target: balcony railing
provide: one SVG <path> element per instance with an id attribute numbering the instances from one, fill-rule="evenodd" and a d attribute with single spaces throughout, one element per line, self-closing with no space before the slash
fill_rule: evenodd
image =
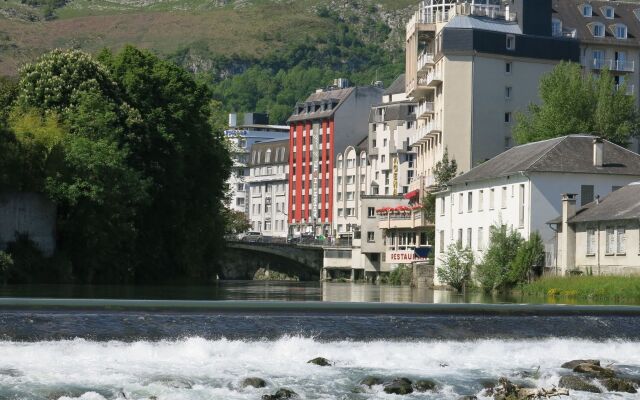
<path id="1" fill-rule="evenodd" d="M 499 5 L 487 4 L 472 4 L 468 3 L 454 4 L 445 4 L 431 5 L 423 1 L 420 5 L 419 10 L 409 21 L 407 25 L 409 27 L 418 24 L 430 24 L 445 23 L 457 15 L 466 15 L 479 16 L 510 21 L 516 21 L 516 13 L 508 12 Z"/>
<path id="2" fill-rule="evenodd" d="M 442 82 L 441 72 L 434 69 L 433 69 L 427 74 L 426 81 L 426 85 L 430 87 L 435 87 L 439 86 Z"/>
<path id="3" fill-rule="evenodd" d="M 418 118 L 422 118 L 426 116 L 434 113 L 434 103 L 432 102 L 424 102 L 418 105 L 416 114 Z"/>
<path id="4" fill-rule="evenodd" d="M 583 65 L 592 69 L 608 69 L 612 71 L 621 72 L 635 72 L 635 62 L 633 61 L 622 60 L 608 59 L 602 59 L 598 58 L 590 59 L 583 58 Z"/>
<path id="5" fill-rule="evenodd" d="M 434 58 L 433 54 L 427 53 L 422 53 L 418 58 L 418 71 L 422 71 L 424 69 L 428 66 L 434 64 Z"/>
<path id="6" fill-rule="evenodd" d="M 402 213 L 391 213 L 383 215 L 379 215 L 378 220 L 379 220 L 378 227 L 381 229 L 411 229 L 430 226 L 432 224 L 424 218 L 424 212 L 420 209 L 416 209 L 411 211 Z"/>

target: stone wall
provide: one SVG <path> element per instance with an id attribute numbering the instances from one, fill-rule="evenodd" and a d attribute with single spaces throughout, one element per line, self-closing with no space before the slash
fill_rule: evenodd
<path id="1" fill-rule="evenodd" d="M 420 288 L 433 288 L 434 284 L 434 265 L 425 263 L 413 263 L 412 270 L 412 286 Z"/>
<path id="2" fill-rule="evenodd" d="M 56 212 L 55 204 L 48 200 L 42 195 L 35 193 L 4 193 L 0 195 L 0 249 L 5 249 L 9 242 L 15 241 L 17 234 L 26 235 L 38 246 L 45 256 L 49 256 L 53 254 L 55 250 L 55 234 Z"/>

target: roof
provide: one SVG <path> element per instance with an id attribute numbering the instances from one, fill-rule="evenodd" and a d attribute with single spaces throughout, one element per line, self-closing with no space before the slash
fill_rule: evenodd
<path id="1" fill-rule="evenodd" d="M 289 157 L 289 139 L 277 139 L 273 140 L 268 140 L 256 143 L 252 145 L 250 155 L 249 166 L 270 165 L 288 163 Z M 269 162 L 265 162 L 265 156 L 267 151 L 271 150 L 271 158 Z"/>
<path id="2" fill-rule="evenodd" d="M 370 112 L 369 121 L 370 123 L 379 122 L 377 123 L 392 121 L 415 121 L 416 117 L 415 112 L 409 112 L 410 106 L 417 106 L 417 102 L 407 101 L 401 101 L 403 102 L 384 103 L 373 107 Z M 385 108 L 384 117 L 384 121 L 376 115 L 376 109 Z"/>
<path id="3" fill-rule="evenodd" d="M 605 221 L 640 219 L 640 203 L 637 198 L 640 198 L 640 182 L 636 182 L 623 187 L 609 194 L 598 202 L 596 201 L 589 203 L 577 211 L 575 216 L 569 219 L 569 223 Z M 549 222 L 551 224 L 559 224 L 562 220 L 561 216 Z"/>
<path id="4" fill-rule="evenodd" d="M 445 28 L 470 29 L 485 30 L 490 31 L 501 32 L 511 34 L 522 34 L 522 31 L 517 22 L 495 19 L 484 17 L 461 15 L 456 15 L 446 24 Z"/>
<path id="5" fill-rule="evenodd" d="M 387 96 L 388 95 L 400 94 L 405 93 L 406 88 L 405 87 L 405 74 L 400 74 L 395 80 L 384 92 L 383 95 Z"/>
<path id="6" fill-rule="evenodd" d="M 288 122 L 303 121 L 311 119 L 319 119 L 331 117 L 339 108 L 344 102 L 356 89 L 354 86 L 349 88 L 341 89 L 325 90 L 320 92 L 316 92 L 312 94 L 305 100 L 303 104 L 296 105 L 296 112 L 288 118 Z M 315 105 L 336 103 L 338 104 L 334 107 L 320 107 L 316 112 Z M 313 108 L 311 112 L 306 112 L 306 105 L 313 105 Z M 301 113 L 297 112 L 298 107 L 305 107 L 305 110 Z"/>
<path id="7" fill-rule="evenodd" d="M 593 165 L 593 140 L 597 137 L 589 135 L 571 135 L 527 144 L 514 147 L 453 179 L 448 183 L 452 185 L 508 176 L 524 172 L 552 172 L 594 174 L 617 175 L 640 175 L 640 155 L 605 140 L 604 144 L 603 167 L 597 167 Z"/>
<path id="8" fill-rule="evenodd" d="M 553 0 L 553 5 L 554 17 L 559 18 L 562 22 L 564 32 L 575 30 L 577 38 L 583 41 L 587 41 L 596 43 L 637 46 L 640 42 L 640 21 L 633 11 L 640 10 L 640 4 L 635 3 L 615 1 L 571 0 Z M 617 23 L 622 23 L 627 26 L 628 34 L 628 39 L 616 39 L 610 26 Z M 601 22 L 606 28 L 604 38 L 597 38 L 592 35 L 588 25 L 595 22 Z M 579 7 L 581 4 L 591 4 L 593 12 L 591 17 L 584 17 Z M 610 6 L 614 8 L 614 19 L 605 18 L 601 9 L 606 6 Z"/>

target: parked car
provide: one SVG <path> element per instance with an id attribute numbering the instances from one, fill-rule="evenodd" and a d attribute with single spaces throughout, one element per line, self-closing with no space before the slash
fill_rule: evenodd
<path id="1" fill-rule="evenodd" d="M 260 242 L 264 239 L 262 233 L 253 231 L 249 231 L 249 232 L 244 233 L 241 238 L 242 241 L 251 242 Z"/>

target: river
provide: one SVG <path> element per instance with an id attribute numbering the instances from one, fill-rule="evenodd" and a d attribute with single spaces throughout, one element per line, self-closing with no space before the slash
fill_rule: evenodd
<path id="1" fill-rule="evenodd" d="M 523 385 L 550 388 L 558 384 L 561 375 L 572 373 L 559 365 L 575 358 L 598 359 L 624 377 L 640 377 L 640 307 L 519 305 L 520 299 L 497 298 L 479 299 L 489 304 L 476 304 L 473 297 L 403 288 L 342 284 L 226 282 L 210 287 L 154 287 L 6 286 L 0 289 L 0 399 L 31 400 L 165 400 L 258 399 L 284 386 L 293 390 L 303 399 L 457 399 L 465 394 L 483 398 L 483 386 L 503 376 Z M 433 379 L 437 384 L 437 391 L 399 396 L 384 393 L 382 385 L 362 386 L 358 382 L 368 376 L 384 378 Z M 571 399 L 639 399 L 638 394 L 624 393 L 599 394 L 571 391 Z M 253 376 L 265 379 L 266 388 L 242 388 L 241 380 Z M 306 362 L 319 356 L 328 358 L 334 365 L 323 368 Z"/>

